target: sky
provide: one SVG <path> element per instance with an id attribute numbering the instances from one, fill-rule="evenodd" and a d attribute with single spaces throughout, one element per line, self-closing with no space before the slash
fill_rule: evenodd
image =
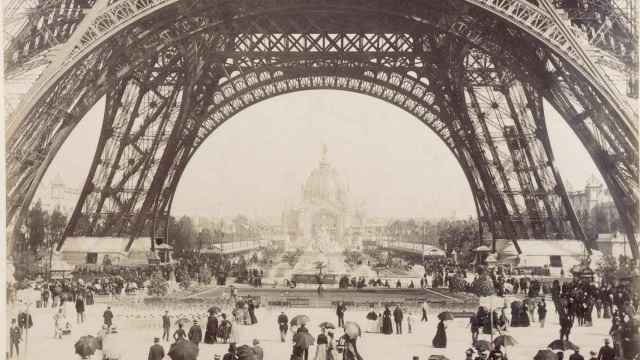
<path id="1" fill-rule="evenodd" d="M 318 164 L 323 144 L 328 147 L 328 159 L 349 187 L 353 203 L 363 206 L 369 216 L 398 218 L 415 217 L 437 218 L 454 216 L 460 218 L 475 216 L 475 208 L 468 184 L 458 163 L 440 139 L 414 117 L 397 107 L 368 96 L 336 90 L 310 90 L 276 97 L 251 106 L 232 117 L 209 137 L 191 160 L 179 184 L 172 209 L 172 214 L 211 217 L 230 217 L 241 213 L 253 217 L 277 217 L 285 207 L 294 205 L 299 201 L 303 182 Z M 85 117 L 75 129 L 52 163 L 41 184 L 47 184 L 59 173 L 68 186 L 80 189 L 87 174 L 97 142 L 104 105 L 102 100 Z M 597 172 L 586 151 L 561 118 L 550 106 L 546 106 L 548 127 L 558 166 L 565 182 L 575 189 L 583 187 L 587 179 Z M 35 199 L 45 191 L 42 185 Z"/>

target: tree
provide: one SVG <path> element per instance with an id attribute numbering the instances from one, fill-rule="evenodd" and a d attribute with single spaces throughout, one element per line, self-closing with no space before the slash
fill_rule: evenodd
<path id="1" fill-rule="evenodd" d="M 46 212 L 42 210 L 41 201 L 39 200 L 35 205 L 29 212 L 26 227 L 27 225 L 28 241 L 28 248 L 34 252 L 44 243 L 46 231 L 47 221 L 47 216 Z"/>
<path id="2" fill-rule="evenodd" d="M 67 217 L 57 208 L 49 215 L 48 229 L 49 237 L 48 241 L 50 246 L 54 246 L 60 242 L 62 238 L 66 225 L 67 221 Z"/>
<path id="3" fill-rule="evenodd" d="M 199 249 L 206 248 L 210 247 L 210 246 L 212 242 L 212 235 L 209 229 L 207 228 L 202 228 L 198 234 L 197 236 L 198 246 Z"/>

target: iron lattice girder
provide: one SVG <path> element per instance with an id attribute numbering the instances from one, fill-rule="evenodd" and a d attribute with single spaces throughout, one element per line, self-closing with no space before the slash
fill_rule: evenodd
<path id="1" fill-rule="evenodd" d="M 86 98 L 102 96 L 117 81 L 127 78 L 131 72 L 145 67 L 149 57 L 164 51 L 171 51 L 179 44 L 187 44 L 203 34 L 223 34 L 234 41 L 228 42 L 235 45 L 215 49 L 207 55 L 224 75 L 220 75 L 220 83 L 235 78 L 245 70 L 241 65 L 255 67 L 259 66 L 290 67 L 286 72 L 301 71 L 300 77 L 309 69 L 297 67 L 292 59 L 317 58 L 325 56 L 327 62 L 336 64 L 341 58 L 345 67 L 354 62 L 380 62 L 374 66 L 387 67 L 398 73 L 402 77 L 429 85 L 431 71 L 427 63 L 434 61 L 430 56 L 434 47 L 441 46 L 452 39 L 460 38 L 471 43 L 481 51 L 492 54 L 491 60 L 483 66 L 476 62 L 472 70 L 466 72 L 466 78 L 476 86 L 509 82 L 514 80 L 494 76 L 498 73 L 515 73 L 537 89 L 546 89 L 552 76 L 544 67 L 549 65 L 548 58 L 554 55 L 516 29 L 507 27 L 505 32 L 505 24 L 485 14 L 475 13 L 475 17 L 465 17 L 444 13 L 431 14 L 432 23 L 426 23 L 418 11 L 410 17 L 399 16 L 396 12 L 397 24 L 413 24 L 400 34 L 411 34 L 411 39 L 420 39 L 418 50 L 414 44 L 411 53 L 406 45 L 386 49 L 402 50 L 407 49 L 407 54 L 393 50 L 386 53 L 353 51 L 353 39 L 340 41 L 352 51 L 326 51 L 327 47 L 325 40 L 308 42 L 317 46 L 324 46 L 324 52 L 313 51 L 279 52 L 274 49 L 262 49 L 266 43 L 261 40 L 260 51 L 235 52 L 236 34 L 215 30 L 225 28 L 235 20 L 217 21 L 205 14 L 183 17 L 178 21 L 160 17 L 146 24 L 142 20 L 139 25 L 144 27 L 130 27 L 90 56 L 83 59 L 83 67 L 73 68 L 63 76 L 60 84 L 67 84 L 64 88 L 58 87 L 43 99 L 35 118 L 42 117 L 40 123 L 52 124 L 55 129 L 60 119 L 53 115 L 51 104 L 56 104 L 56 108 L 69 109 L 66 113 L 78 113 L 82 107 L 77 107 L 78 99 L 87 104 Z M 599 100 L 598 106 L 606 109 L 604 120 L 599 123 L 599 127 L 612 128 L 609 132 L 618 137 L 631 137 L 626 141 L 637 148 L 634 130 L 620 126 L 615 112 L 608 112 L 608 103 L 600 97 L 596 89 L 588 86 L 578 72 L 574 85 Z M 180 160 L 180 164 L 170 165 L 167 175 L 171 180 L 168 187 L 154 189 L 152 194 L 148 194 L 145 201 L 147 209 L 152 198 L 157 198 L 159 193 L 171 193 L 170 189 L 176 186 L 179 175 L 186 165 L 185 160 Z M 50 141 L 33 133 L 24 132 L 25 126 L 20 126 L 17 131 L 34 145 L 28 148 L 39 148 L 46 154 L 56 153 L 57 147 Z M 49 163 L 45 160 L 39 163 L 28 164 L 8 159 L 19 165 L 11 172 L 19 177 L 25 174 L 37 180 L 32 174 L 42 172 Z M 224 117 L 242 108 L 242 102 L 236 99 L 223 106 L 214 101 L 209 110 Z M 281 25 L 277 17 L 265 15 L 265 19 L 272 18 L 271 28 L 266 29 L 265 33 L 278 34 Z M 363 9 L 343 8 L 334 15 L 334 26 L 345 13 Z M 456 148 L 457 154 L 468 154 L 463 161 L 461 155 L 457 158 L 462 163 L 467 163 L 472 151 Z M 574 67 L 556 68 L 557 76 L 576 72 Z M 379 19 L 373 15 L 360 19 L 362 23 L 375 24 Z M 402 37 L 377 36 L 377 42 L 388 42 Z M 466 177 L 474 179 L 473 183 L 485 185 L 469 170 Z M 27 196 L 17 202 L 19 209 L 32 200 Z M 481 218 L 502 220 L 506 216 L 496 217 L 482 212 Z M 300 17 L 314 17 L 315 13 L 306 13 L 304 8 L 299 8 Z M 382 82 L 378 88 L 384 93 L 395 94 Z M 161 207 L 170 206 L 170 196 L 164 196 Z M 506 72 L 495 71 L 496 63 L 511 70 Z M 124 48 L 128 50 L 126 59 L 116 50 Z M 353 15 L 344 17 L 345 22 L 352 23 Z M 34 131 L 46 134 L 41 127 L 34 126 Z M 136 218 L 136 210 L 131 210 L 128 216 Z M 632 193 L 621 193 L 621 197 L 636 196 Z M 10 147 L 20 149 L 18 142 L 13 142 Z M 564 84 L 551 81 L 551 85 L 560 87 Z M 304 31 L 298 27 L 302 22 L 285 26 L 297 26 L 298 31 Z M 14 184 L 12 188 L 22 190 L 23 186 Z M 339 43 L 334 40 L 329 45 L 334 48 Z M 539 164 L 527 166 L 531 169 L 541 167 Z M 263 94 L 272 85 L 264 85 Z M 450 132 L 449 127 L 445 125 L 443 132 Z M 129 221 L 122 231 L 128 232 Z M 381 17 L 389 17 L 390 13 L 382 13 Z M 576 90 L 563 88 L 559 92 Z M 437 32 L 437 28 L 443 28 L 445 32 Z M 424 53 L 416 57 L 416 50 Z M 256 13 L 252 13 L 252 19 L 256 19 Z M 190 155 L 177 158 L 188 159 Z M 10 140 L 20 139 L 15 135 Z M 485 206 L 486 211 L 495 211 Z M 579 106 L 570 102 L 568 106 Z M 417 28 L 423 32 L 414 33 Z M 179 64 L 171 66 L 180 69 Z M 323 34 L 315 28 L 315 33 Z M 39 180 L 28 184 L 37 184 Z"/>

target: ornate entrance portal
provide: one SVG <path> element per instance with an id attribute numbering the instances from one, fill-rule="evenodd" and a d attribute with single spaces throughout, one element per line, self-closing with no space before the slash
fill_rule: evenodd
<path id="1" fill-rule="evenodd" d="M 576 42 L 574 36 L 542 2 L 537 6 L 526 0 L 472 1 L 411 0 L 235 1 L 122 0 L 98 2 L 69 34 L 62 55 L 54 59 L 9 122 L 7 132 L 8 225 L 10 229 L 18 229 L 47 167 L 76 124 L 99 99 L 106 96 L 106 107 L 98 147 L 77 205 L 64 235 L 129 237 L 131 242 L 166 224 L 175 191 L 190 159 L 207 137 L 234 114 L 258 102 L 283 94 L 311 89 L 334 89 L 371 95 L 406 110 L 432 130 L 452 152 L 462 168 L 474 196 L 481 231 L 488 237 L 513 239 L 584 238 L 554 160 L 546 128 L 543 101 L 548 101 L 564 118 L 591 155 L 611 192 L 636 257 L 637 251 L 634 235 L 638 228 L 638 134 L 635 114 Z M 19 60 L 22 52 L 8 55 L 12 63 Z"/>

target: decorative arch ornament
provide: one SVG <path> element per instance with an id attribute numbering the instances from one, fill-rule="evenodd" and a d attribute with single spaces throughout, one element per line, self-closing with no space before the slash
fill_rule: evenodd
<path id="1" fill-rule="evenodd" d="M 462 166 L 471 187 L 483 232 L 512 239 L 573 236 L 584 238 L 555 165 L 546 130 L 542 102 L 546 98 L 563 115 L 587 149 L 605 178 L 635 249 L 634 231 L 638 206 L 637 132 L 634 117 L 571 39 L 549 13 L 524 1 L 456 1 L 445 4 L 434 1 L 380 1 L 374 5 L 362 1 L 284 2 L 260 1 L 212 2 L 135 0 L 97 4 L 80 24 L 67 45 L 69 55 L 52 64 L 8 126 L 8 222 L 13 229 L 20 223 L 47 167 L 74 126 L 97 100 L 106 95 L 106 108 L 98 148 L 80 198 L 65 234 L 118 235 L 134 238 L 149 231 L 150 218 L 167 218 L 178 181 L 194 151 L 221 123 L 250 104 L 283 93 L 315 88 L 333 88 L 370 94 L 411 112 L 438 134 Z"/>

